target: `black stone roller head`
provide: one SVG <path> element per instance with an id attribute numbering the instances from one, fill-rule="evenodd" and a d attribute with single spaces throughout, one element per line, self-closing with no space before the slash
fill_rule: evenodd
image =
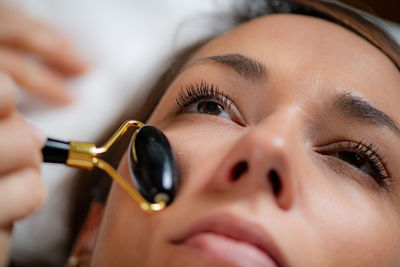
<path id="1" fill-rule="evenodd" d="M 163 133 L 153 126 L 146 125 L 139 128 L 135 133 L 131 141 L 130 162 L 130 166 L 131 176 L 135 186 L 146 200 L 152 203 L 156 203 L 163 199 L 168 205 L 172 202 L 177 192 L 179 180 L 178 179 L 178 170 L 173 152 L 167 139 Z"/>

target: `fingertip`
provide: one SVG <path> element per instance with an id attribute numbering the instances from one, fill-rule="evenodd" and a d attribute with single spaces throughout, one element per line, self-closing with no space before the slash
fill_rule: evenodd
<path id="1" fill-rule="evenodd" d="M 44 184 L 40 171 L 28 167 L 20 172 L 22 177 L 19 182 L 23 184 L 27 189 L 28 187 L 29 196 L 26 196 L 23 200 L 25 203 L 25 209 L 22 209 L 22 218 L 18 219 L 26 218 L 28 216 L 33 214 L 41 209 L 45 203 L 48 197 L 48 193 Z"/>
<path id="2" fill-rule="evenodd" d="M 23 219 L 38 211 L 43 206 L 47 199 L 47 191 L 41 177 L 40 171 L 37 168 L 28 167 L 20 169 L 13 172 L 2 175 L 0 182 L 0 190 L 2 194 L 0 197 L 0 209 L 2 213 L 2 217 L 0 219 L 0 224 L 9 223 Z"/>
<path id="3" fill-rule="evenodd" d="M 75 99 L 76 98 L 68 89 L 64 89 L 61 91 L 57 92 L 57 96 L 54 98 L 50 100 L 54 105 L 59 106 L 63 106 L 71 104 Z"/>
<path id="4" fill-rule="evenodd" d="M 79 60 L 75 66 L 74 70 L 74 74 L 76 74 L 76 75 L 85 73 L 90 67 L 89 63 L 87 63 L 87 62 L 80 59 Z"/>
<path id="5" fill-rule="evenodd" d="M 0 116 L 3 116 L 12 112 L 16 104 L 17 98 L 17 86 L 13 79 L 8 75 L 2 72 L 0 72 Z"/>
<path id="6" fill-rule="evenodd" d="M 61 61 L 58 67 L 62 69 L 63 70 L 65 74 L 72 76 L 83 74 L 85 72 L 89 69 L 89 64 L 83 59 L 74 52 L 70 53 L 72 54 L 67 54 L 65 55 L 65 59 L 62 63 Z"/>
<path id="7" fill-rule="evenodd" d="M 7 74 L 7 73 L 0 71 L 0 80 L 1 78 L 4 82 L 8 83 L 11 87 L 16 87 L 16 84 L 15 83 L 10 76 L 10 75 Z"/>
<path id="8" fill-rule="evenodd" d="M 33 82 L 31 87 L 36 87 L 31 91 L 36 94 L 43 99 L 56 106 L 64 106 L 69 104 L 74 101 L 75 97 L 68 89 L 67 82 L 66 78 L 49 72 L 46 76 L 45 74 L 34 83 Z"/>
<path id="9" fill-rule="evenodd" d="M 2 87 L 6 87 L 7 89 L 13 91 L 11 92 L 16 92 L 17 86 L 17 85 L 10 75 L 2 71 L 0 71 L 0 78 L 2 85 Z"/>
<path id="10" fill-rule="evenodd" d="M 55 67 L 65 75 L 77 75 L 83 73 L 88 67 L 88 65 L 84 59 L 80 56 L 75 47 L 65 35 L 56 30 L 42 25 L 39 29 L 37 29 L 26 36 L 24 38 L 20 45 L 21 46 L 39 56 L 43 61 L 52 66 Z"/>
<path id="11" fill-rule="evenodd" d="M 27 125 L 29 126 L 31 131 L 38 142 L 39 142 L 41 148 L 42 147 L 43 147 L 47 139 L 46 135 L 45 134 L 40 128 L 33 124 L 27 121 Z"/>
<path id="12" fill-rule="evenodd" d="M 81 74 L 87 70 L 89 66 L 87 62 L 80 54 L 73 45 L 66 37 L 62 35 L 58 35 L 59 41 L 58 48 L 52 56 L 48 58 L 48 59 L 66 74 L 69 75 L 77 75 Z"/>

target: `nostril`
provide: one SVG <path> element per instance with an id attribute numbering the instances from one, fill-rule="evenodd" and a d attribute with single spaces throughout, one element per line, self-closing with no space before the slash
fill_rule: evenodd
<path id="1" fill-rule="evenodd" d="M 248 169 L 248 164 L 244 161 L 242 161 L 235 165 L 235 166 L 232 171 L 232 175 L 231 176 L 233 181 L 235 181 L 239 179 L 241 175 L 247 171 Z"/>
<path id="2" fill-rule="evenodd" d="M 273 170 L 271 170 L 268 175 L 269 180 L 272 186 L 274 195 L 276 195 L 276 196 L 280 194 L 282 187 L 281 181 L 279 176 L 277 172 Z"/>

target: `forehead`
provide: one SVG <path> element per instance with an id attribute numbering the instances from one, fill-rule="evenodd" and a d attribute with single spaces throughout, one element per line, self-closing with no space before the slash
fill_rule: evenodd
<path id="1" fill-rule="evenodd" d="M 302 15 L 286 14 L 266 15 L 243 24 L 231 31 L 213 40 L 204 46 L 197 54 L 201 56 L 202 54 L 230 52 L 239 52 L 244 49 L 249 55 L 253 54 L 261 59 L 265 54 L 259 52 L 272 52 L 280 56 L 286 55 L 292 59 L 302 59 L 313 58 L 313 63 L 318 63 L 331 57 L 342 60 L 335 65 L 342 63 L 348 63 L 348 60 L 357 61 L 364 63 L 379 63 L 393 65 L 387 57 L 375 47 L 363 38 L 339 25 L 322 19 Z M 315 57 L 320 57 L 321 61 L 315 61 Z M 273 59 L 268 55 L 267 60 L 271 61 Z M 340 54 L 340 58 L 335 57 Z"/>
<path id="2" fill-rule="evenodd" d="M 397 103 L 400 98 L 400 73 L 390 59 L 377 48 L 363 38 L 339 25 L 322 19 L 307 16 L 290 14 L 276 14 L 258 18 L 243 24 L 231 31 L 209 42 L 193 56 L 189 63 L 195 61 L 200 58 L 231 53 L 237 53 L 242 54 L 262 62 L 267 66 L 270 78 L 285 77 L 298 82 L 299 88 L 315 88 L 317 83 L 324 90 L 350 91 L 364 97 L 394 117 L 399 121 L 400 108 Z"/>

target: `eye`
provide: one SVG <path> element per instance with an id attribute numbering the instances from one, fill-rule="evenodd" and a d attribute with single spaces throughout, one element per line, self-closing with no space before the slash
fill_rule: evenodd
<path id="1" fill-rule="evenodd" d="M 205 100 L 197 103 L 192 104 L 188 109 L 187 112 L 195 112 L 199 113 L 206 114 L 223 117 L 232 120 L 232 116 L 226 111 L 225 110 L 224 106 L 214 101 L 209 101 Z"/>
<path id="2" fill-rule="evenodd" d="M 246 125 L 246 123 L 237 107 L 228 95 L 219 89 L 216 85 L 202 81 L 199 83 L 190 84 L 185 87 L 182 87 L 176 99 L 177 107 L 177 114 L 188 113 L 197 113 L 211 115 L 225 118 L 234 122 L 242 126 Z"/>
<path id="3" fill-rule="evenodd" d="M 376 173 L 375 172 L 374 166 L 371 166 L 363 157 L 363 156 L 355 152 L 351 151 L 338 151 L 335 156 L 353 166 L 361 170 L 367 174 L 373 177 Z"/>
<path id="4" fill-rule="evenodd" d="M 343 141 L 320 147 L 316 151 L 324 155 L 335 157 L 345 163 L 349 165 L 374 179 L 380 186 L 387 187 L 389 175 L 384 162 L 382 161 L 383 157 L 378 152 L 378 150 L 373 143 L 366 145 L 361 142 Z"/>
<path id="5" fill-rule="evenodd" d="M 366 161 L 358 154 L 354 152 L 350 151 L 341 151 L 337 153 L 337 157 L 342 160 L 360 169 L 364 169 L 367 173 L 369 170 L 365 170 L 367 166 Z"/>

